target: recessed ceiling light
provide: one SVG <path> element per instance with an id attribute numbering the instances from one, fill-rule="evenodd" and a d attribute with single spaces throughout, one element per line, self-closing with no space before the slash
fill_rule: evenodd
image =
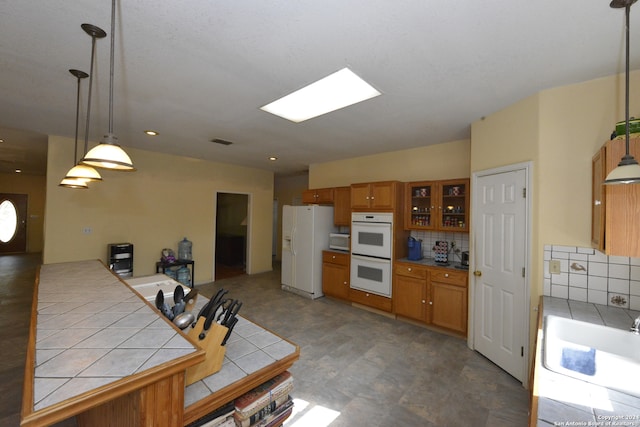
<path id="1" fill-rule="evenodd" d="M 20 173 L 23 171 L 20 169 L 15 169 L 15 173 Z"/>
<path id="2" fill-rule="evenodd" d="M 278 158 L 274 156 L 270 156 L 268 159 L 271 161 L 276 161 L 277 159 Z"/>
<path id="3" fill-rule="evenodd" d="M 4 141 L 4 139 L 0 139 L 0 143 L 3 143 Z"/>
<path id="4" fill-rule="evenodd" d="M 344 68 L 336 72 L 288 95 L 262 107 L 262 110 L 284 118 L 297 123 L 337 110 L 380 95 L 381 93 L 359 77 L 348 68 Z"/>
<path id="5" fill-rule="evenodd" d="M 155 131 L 151 130 L 145 130 L 144 133 L 150 136 L 155 136 L 159 135 L 159 133 Z"/>

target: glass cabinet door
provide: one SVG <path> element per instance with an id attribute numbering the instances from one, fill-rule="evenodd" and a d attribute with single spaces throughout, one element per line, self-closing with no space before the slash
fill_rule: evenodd
<path id="1" fill-rule="evenodd" d="M 408 201 L 409 205 L 405 215 L 405 229 L 427 230 L 435 228 L 435 222 L 437 215 L 435 211 L 436 207 L 436 194 L 434 183 L 427 181 L 423 182 L 406 183 L 406 195 L 405 200 Z"/>
<path id="2" fill-rule="evenodd" d="M 468 231 L 468 221 L 469 199 L 468 195 L 469 189 L 469 180 L 453 180 L 449 181 L 441 181 L 439 184 L 439 194 L 441 202 L 439 206 L 439 229 L 449 231 Z"/>

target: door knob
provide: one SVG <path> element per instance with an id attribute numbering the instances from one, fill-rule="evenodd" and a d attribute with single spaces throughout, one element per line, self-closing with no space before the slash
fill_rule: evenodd
<path id="1" fill-rule="evenodd" d="M 478 270 L 475 270 L 473 274 L 478 277 L 482 276 L 482 272 Z"/>

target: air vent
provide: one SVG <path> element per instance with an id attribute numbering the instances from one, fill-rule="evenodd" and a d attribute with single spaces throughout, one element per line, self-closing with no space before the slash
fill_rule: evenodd
<path id="1" fill-rule="evenodd" d="M 230 141 L 225 140 L 216 138 L 214 139 L 212 139 L 211 142 L 212 142 L 223 145 L 230 145 L 234 144 Z"/>

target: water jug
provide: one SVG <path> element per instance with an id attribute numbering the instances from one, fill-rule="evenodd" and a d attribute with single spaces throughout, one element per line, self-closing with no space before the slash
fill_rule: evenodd
<path id="1" fill-rule="evenodd" d="M 192 242 L 188 240 L 185 236 L 183 240 L 179 242 L 178 249 L 178 259 L 181 260 L 188 260 L 188 261 L 192 260 Z"/>
<path id="2" fill-rule="evenodd" d="M 185 266 L 182 266 L 177 270 L 176 279 L 179 282 L 187 286 L 191 287 L 191 273 L 189 268 Z"/>

